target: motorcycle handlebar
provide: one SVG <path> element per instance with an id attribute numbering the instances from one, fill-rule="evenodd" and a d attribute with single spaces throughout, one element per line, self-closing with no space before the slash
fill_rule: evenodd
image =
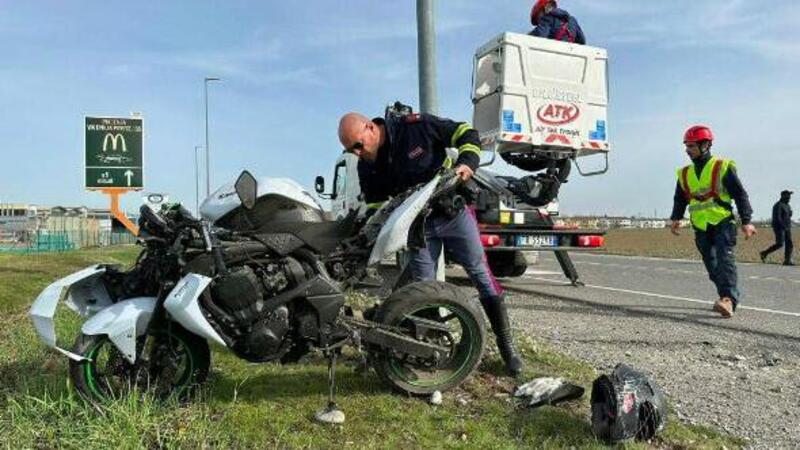
<path id="1" fill-rule="evenodd" d="M 456 189 L 462 182 L 461 178 L 456 174 L 455 170 L 451 169 L 447 169 L 442 172 L 440 176 L 440 180 L 442 180 L 432 195 L 434 198 L 442 195 L 447 194 Z"/>

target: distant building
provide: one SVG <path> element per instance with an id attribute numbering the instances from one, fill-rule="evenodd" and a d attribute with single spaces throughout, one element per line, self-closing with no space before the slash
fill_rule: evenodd
<path id="1" fill-rule="evenodd" d="M 21 232 L 36 228 L 38 223 L 37 218 L 37 209 L 35 206 L 24 204 L 0 203 L 0 230 L 7 232 Z"/>
<path id="2" fill-rule="evenodd" d="M 562 217 L 561 220 L 565 226 L 589 229 L 607 229 L 624 228 L 628 229 L 632 228 L 643 229 L 659 229 L 668 227 L 668 221 L 664 219 L 652 218 L 611 217 L 607 216 L 602 217 L 590 216 L 574 216 L 572 217 Z"/>
<path id="3" fill-rule="evenodd" d="M 16 247 L 36 244 L 46 240 L 53 240 L 55 236 L 63 236 L 64 242 L 70 242 L 71 248 L 126 243 L 132 240 L 133 236 L 120 236 L 128 233 L 115 233 L 112 229 L 112 216 L 109 209 L 91 208 L 84 206 L 37 206 L 26 204 L 0 203 L 0 241 L 3 247 Z"/>
<path id="4" fill-rule="evenodd" d="M 634 228 L 655 229 L 667 228 L 667 221 L 662 219 L 634 219 Z"/>
<path id="5" fill-rule="evenodd" d="M 10 203 L 0 203 L 0 243 L 9 243 L 14 244 L 28 242 L 32 233 L 40 226 L 37 209 L 34 205 Z"/>

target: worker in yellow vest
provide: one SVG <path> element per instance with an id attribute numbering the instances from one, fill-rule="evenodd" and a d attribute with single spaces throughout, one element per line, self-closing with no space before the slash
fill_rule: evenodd
<path id="1" fill-rule="evenodd" d="M 746 239 L 756 234 L 755 227 L 751 224 L 752 208 L 747 194 L 737 174 L 734 161 L 713 157 L 710 152 L 713 141 L 712 129 L 698 124 L 688 129 L 684 136 L 684 145 L 692 163 L 678 170 L 673 210 L 671 217 L 671 232 L 678 236 L 681 221 L 688 206 L 691 224 L 695 232 L 695 241 L 711 280 L 715 284 L 720 298 L 715 302 L 713 310 L 725 318 L 731 318 L 740 300 L 740 293 L 737 286 L 737 272 L 735 260 L 735 250 L 737 231 L 732 205 L 734 201 L 741 220 L 741 228 Z"/>

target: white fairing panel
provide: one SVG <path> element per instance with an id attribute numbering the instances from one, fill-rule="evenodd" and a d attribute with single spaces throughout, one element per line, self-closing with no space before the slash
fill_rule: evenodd
<path id="1" fill-rule="evenodd" d="M 270 195 L 275 195 L 284 197 L 302 204 L 310 208 L 322 211 L 322 207 L 311 194 L 295 181 L 287 178 L 275 178 L 265 177 L 258 180 L 258 198 Z M 241 205 L 233 183 L 227 183 L 218 189 L 202 202 L 200 209 L 200 213 L 203 218 L 212 222 L 216 221 Z"/>
<path id="2" fill-rule="evenodd" d="M 182 278 L 169 294 L 165 302 L 164 306 L 174 320 L 189 331 L 200 336 L 213 341 L 221 345 L 226 346 L 224 341 L 205 318 L 199 306 L 198 299 L 207 286 L 211 283 L 212 279 L 198 274 L 189 274 Z"/>
<path id="3" fill-rule="evenodd" d="M 368 265 L 378 264 L 383 258 L 390 256 L 407 247 L 409 230 L 417 217 L 426 206 L 438 183 L 440 176 L 437 175 L 421 189 L 414 193 L 399 206 L 391 215 L 379 233 L 369 258 Z"/>
<path id="4" fill-rule="evenodd" d="M 128 361 L 134 363 L 136 356 L 136 343 L 137 337 L 144 335 L 147 330 L 147 326 L 152 316 L 156 302 L 156 297 L 135 297 L 116 303 L 102 310 L 85 322 L 82 327 L 82 333 L 89 335 L 107 335 Z"/>
<path id="5" fill-rule="evenodd" d="M 100 277 L 106 270 L 103 266 L 95 265 L 74 273 L 56 281 L 45 288 L 36 298 L 29 313 L 37 333 L 45 344 L 74 359 L 83 359 L 66 350 L 58 347 L 56 343 L 55 327 L 53 319 L 59 302 L 66 298 L 66 303 L 69 308 L 83 316 L 90 316 L 112 304 L 111 300 Z"/>

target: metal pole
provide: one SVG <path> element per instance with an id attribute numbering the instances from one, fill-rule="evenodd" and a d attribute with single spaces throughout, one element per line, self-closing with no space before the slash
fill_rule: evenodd
<path id="1" fill-rule="evenodd" d="M 208 81 L 218 81 L 221 79 L 214 77 L 204 77 L 204 88 L 205 110 L 205 134 L 206 166 L 206 195 L 210 196 L 210 157 L 209 134 L 208 111 Z"/>
<path id="2" fill-rule="evenodd" d="M 438 102 L 436 84 L 436 60 L 434 0 L 417 0 L 418 51 L 419 96 L 420 100 L 420 112 L 434 114 L 438 114 Z"/>
<path id="3" fill-rule="evenodd" d="M 208 114 L 208 83 L 209 79 L 205 77 L 204 84 L 205 122 L 205 142 L 206 183 L 206 195 L 209 196 L 210 194 L 210 181 L 209 176 L 210 172 L 209 167 L 210 167 L 209 162 L 210 158 L 209 153 L 209 137 Z"/>
<path id="4" fill-rule="evenodd" d="M 199 171 L 198 150 L 203 146 L 196 145 L 194 148 L 195 175 L 195 186 L 196 208 L 196 215 L 199 219 L 200 216 L 199 211 Z"/>
<path id="5" fill-rule="evenodd" d="M 436 68 L 435 23 L 434 0 L 417 0 L 418 53 L 418 65 L 420 112 L 431 114 L 438 114 L 438 101 L 436 85 Z M 437 262 L 436 279 L 440 281 L 445 281 L 445 271 L 444 252 L 442 251 Z"/>

